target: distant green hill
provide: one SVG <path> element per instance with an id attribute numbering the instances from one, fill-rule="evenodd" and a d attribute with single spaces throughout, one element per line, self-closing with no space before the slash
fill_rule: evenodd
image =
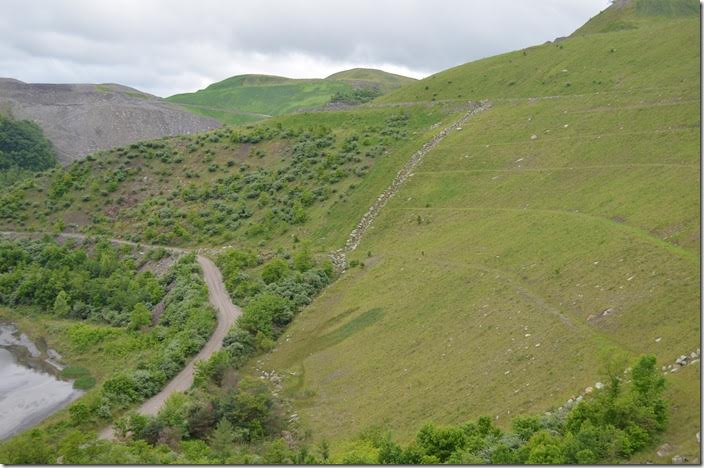
<path id="1" fill-rule="evenodd" d="M 336 95 L 349 95 L 360 89 L 374 91 L 373 97 L 414 81 L 414 79 L 378 70 L 358 68 L 337 73 L 323 79 L 294 79 L 276 76 L 251 74 L 235 76 L 213 84 L 202 90 L 192 93 L 177 94 L 166 99 L 172 102 L 179 104 L 194 112 L 215 118 L 224 123 L 240 123 L 249 122 L 302 109 L 311 109 L 325 105 Z"/>
<path id="2" fill-rule="evenodd" d="M 362 68 L 356 68 L 332 74 L 325 79 L 332 80 L 342 81 L 355 86 L 373 87 L 378 88 L 383 92 L 387 92 L 413 82 L 418 81 L 412 78 L 400 75 L 389 73 L 381 70 Z"/>

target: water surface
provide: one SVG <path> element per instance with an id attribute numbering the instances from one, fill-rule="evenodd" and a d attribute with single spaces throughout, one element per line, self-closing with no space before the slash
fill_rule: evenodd
<path id="1" fill-rule="evenodd" d="M 63 380 L 58 377 L 58 372 L 61 368 L 60 357 L 56 352 L 31 341 L 25 334 L 19 332 L 13 324 L 0 323 L 0 440 L 7 438 L 38 423 L 80 396 L 83 392 L 73 388 L 72 382 Z"/>

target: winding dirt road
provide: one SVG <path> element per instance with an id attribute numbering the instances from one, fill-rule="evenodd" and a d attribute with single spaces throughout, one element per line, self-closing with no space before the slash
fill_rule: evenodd
<path id="1" fill-rule="evenodd" d="M 145 415 L 156 415 L 169 396 L 175 392 L 183 392 L 190 388 L 193 382 L 195 365 L 197 361 L 206 360 L 222 347 L 224 337 L 242 311 L 232 303 L 224 285 L 221 273 L 215 264 L 205 256 L 197 255 L 197 260 L 202 269 L 204 280 L 208 289 L 209 302 L 216 309 L 217 325 L 212 335 L 196 356 L 192 358 L 180 372 L 158 393 L 143 403 L 137 411 Z M 108 426 L 99 433 L 99 439 L 114 439 L 114 432 L 112 426 Z M 0 233 L 1 236 L 23 236 L 41 235 L 45 233 L 30 233 L 5 231 Z M 116 239 L 110 239 L 110 241 L 119 244 L 155 248 L 158 247 Z M 62 233 L 55 236 L 64 238 L 83 239 L 89 237 L 81 234 Z M 189 250 L 169 247 L 162 247 L 169 251 L 183 254 Z"/>
<path id="2" fill-rule="evenodd" d="M 196 361 L 206 360 L 215 352 L 221 349 L 224 337 L 232 326 L 237 318 L 241 313 L 241 309 L 232 303 L 225 288 L 220 271 L 210 259 L 199 255 L 197 259 L 202 269 L 205 281 L 207 285 L 209 294 L 209 301 L 217 313 L 217 326 L 210 338 L 196 356 L 159 392 L 141 405 L 139 412 L 146 415 L 155 415 L 170 395 L 175 392 L 182 392 L 188 389 L 193 384 L 194 369 Z"/>
<path id="3" fill-rule="evenodd" d="M 218 323 L 216 328 L 210 338 L 196 356 L 190 360 L 182 370 L 158 393 L 143 403 L 137 411 L 145 415 L 156 415 L 170 395 L 176 392 L 183 392 L 190 388 L 193 382 L 195 365 L 197 361 L 206 360 L 215 352 L 221 349 L 224 337 L 242 311 L 232 303 L 223 283 L 221 272 L 211 260 L 198 254 L 197 260 L 202 269 L 205 282 L 208 288 L 209 296 L 209 301 L 216 311 Z M 108 426 L 99 433 L 99 439 L 114 439 L 114 432 L 112 426 Z"/>

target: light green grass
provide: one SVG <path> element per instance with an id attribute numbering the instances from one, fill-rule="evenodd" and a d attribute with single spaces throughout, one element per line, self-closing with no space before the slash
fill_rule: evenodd
<path id="1" fill-rule="evenodd" d="M 563 42 L 564 50 L 551 45 L 468 64 L 411 85 L 379 101 L 401 101 L 456 97 L 457 88 L 477 90 L 463 95 L 495 97 L 494 108 L 477 115 L 428 154 L 411 179 L 384 209 L 351 258 L 366 264 L 347 273 L 297 318 L 286 337 L 259 366 L 289 375 L 285 388 L 316 439 L 343 440 L 371 426 L 383 425 L 402 438 L 410 438 L 425 420 L 447 425 L 489 414 L 502 426 L 514 415 L 547 411 L 600 380 L 604 381 L 602 353 L 622 352 L 632 357 L 653 352 L 662 366 L 699 347 L 700 261 L 698 34 L 697 20 L 673 18 L 639 23 L 639 29 L 577 37 Z M 699 373 L 689 368 L 670 377 L 671 424 L 662 438 L 691 459 L 698 457 Z M 609 43 L 626 56 L 604 59 L 594 51 L 609 53 Z M 568 68 L 573 85 L 565 88 L 558 79 L 562 68 Z M 654 447 L 638 460 L 667 461 L 654 456 Z M 521 76 L 525 80 L 510 87 L 499 82 Z M 384 311 L 366 327 L 370 309 Z M 437 84 L 428 97 L 421 93 L 425 84 Z M 552 76 L 545 85 L 535 82 L 536 76 Z M 601 72 L 602 86 L 589 84 Z"/>
<path id="2" fill-rule="evenodd" d="M 347 82 L 353 85 L 362 85 L 376 87 L 385 92 L 395 89 L 415 81 L 415 79 L 391 73 L 385 72 L 381 70 L 362 68 L 356 68 L 332 74 L 325 79 L 328 80 L 335 80 Z"/>
<path id="3" fill-rule="evenodd" d="M 219 121 L 225 124 L 234 125 L 244 124 L 258 121 L 270 117 L 263 114 L 242 113 L 235 111 L 213 107 L 185 104 L 178 104 L 187 110 L 195 113 L 214 118 Z"/>
<path id="4" fill-rule="evenodd" d="M 697 15 L 670 17 L 628 17 L 639 24 L 638 28 L 600 34 L 578 35 L 556 43 L 545 44 L 476 61 L 446 70 L 392 92 L 377 99 L 379 103 L 452 99 L 501 99 L 519 97 L 590 94 L 600 92 L 626 92 L 636 89 L 648 89 L 653 96 L 671 89 L 688 89 L 699 80 L 699 69 L 691 65 L 698 62 L 699 24 Z M 655 66 L 657 73 L 643 73 Z"/>
<path id="5" fill-rule="evenodd" d="M 325 79 L 293 79 L 282 77 L 263 75 L 240 75 L 223 80 L 196 92 L 179 94 L 166 98 L 171 102 L 183 105 L 188 110 L 215 118 L 225 123 L 237 124 L 277 115 L 281 115 L 303 109 L 312 109 L 325 105 L 336 92 L 348 93 L 355 87 L 374 87 L 386 92 L 415 80 L 379 70 L 364 69 L 353 69 L 334 74 Z"/>

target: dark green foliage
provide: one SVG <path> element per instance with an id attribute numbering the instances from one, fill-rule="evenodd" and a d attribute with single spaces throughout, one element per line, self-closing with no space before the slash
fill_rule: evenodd
<path id="1" fill-rule="evenodd" d="M 33 122 L 26 120 L 19 121 L 5 117 L 0 116 L 0 173 L 6 175 L 12 172 L 18 181 L 23 171 L 37 172 L 56 166 L 57 162 L 54 150 L 50 142 L 45 138 L 41 129 Z M 9 185 L 11 177 L 3 181 L 3 185 Z"/>
<path id="2" fill-rule="evenodd" d="M 46 436 L 42 431 L 35 429 L 13 438 L 10 443 L 4 444 L 0 447 L 0 459 L 4 465 L 6 463 L 17 464 L 29 464 L 38 465 L 54 463 L 55 460 L 47 443 Z"/>
<path id="3" fill-rule="evenodd" d="M 266 284 L 270 284 L 280 280 L 288 275 L 289 269 L 288 262 L 281 258 L 277 258 L 267 263 L 262 272 L 262 279 Z"/>
<path id="4" fill-rule="evenodd" d="M 487 416 L 459 426 L 441 427 L 431 424 L 424 425 L 417 434 L 415 442 L 404 448 L 391 440 L 389 436 L 362 434 L 359 443 L 342 456 L 343 461 L 351 463 L 369 463 L 408 464 L 427 463 L 475 464 L 592 464 L 615 463 L 626 460 L 638 451 L 654 443 L 658 434 L 666 428 L 666 404 L 662 397 L 664 381 L 656 366 L 654 356 L 642 356 L 632 369 L 632 382 L 617 389 L 606 389 L 595 394 L 572 409 L 540 417 L 529 416 L 515 418 L 512 423 L 513 433 L 502 433 Z"/>
<path id="5" fill-rule="evenodd" d="M 242 271 L 253 263 L 253 258 L 241 252 L 229 251 L 218 258 L 218 263 L 223 269 L 224 278 L 233 299 L 244 306 L 244 312 L 224 340 L 224 348 L 229 354 L 233 365 L 240 366 L 249 357 L 256 353 L 269 350 L 298 310 L 312 301 L 313 297 L 329 283 L 332 277 L 332 265 L 326 264 L 322 267 L 316 267 L 315 260 L 307 247 L 303 247 L 293 257 L 294 270 L 290 269 L 287 261 L 280 257 L 274 258 L 264 265 L 259 278 L 252 272 Z"/>
<path id="6" fill-rule="evenodd" d="M 69 245 L 62 246 L 52 240 L 36 241 L 20 241 L 0 240 L 0 304 L 11 305 L 34 305 L 63 318 L 86 319 L 118 326 L 126 325 L 130 320 L 130 315 L 138 303 L 154 305 L 160 301 L 164 293 L 163 284 L 150 272 L 139 272 L 136 261 L 108 242 L 99 240 L 91 249 L 76 249 Z"/>
<path id="7" fill-rule="evenodd" d="M 141 303 L 137 303 L 134 308 L 130 316 L 129 328 L 134 330 L 138 330 L 150 324 L 151 320 L 151 315 L 149 309 L 145 305 Z"/>
<path id="8" fill-rule="evenodd" d="M 361 88 L 355 88 L 351 90 L 337 92 L 331 97 L 330 102 L 333 103 L 341 103 L 353 105 L 356 104 L 360 104 L 368 102 L 383 94 L 380 89 L 372 87 L 363 87 Z"/>

